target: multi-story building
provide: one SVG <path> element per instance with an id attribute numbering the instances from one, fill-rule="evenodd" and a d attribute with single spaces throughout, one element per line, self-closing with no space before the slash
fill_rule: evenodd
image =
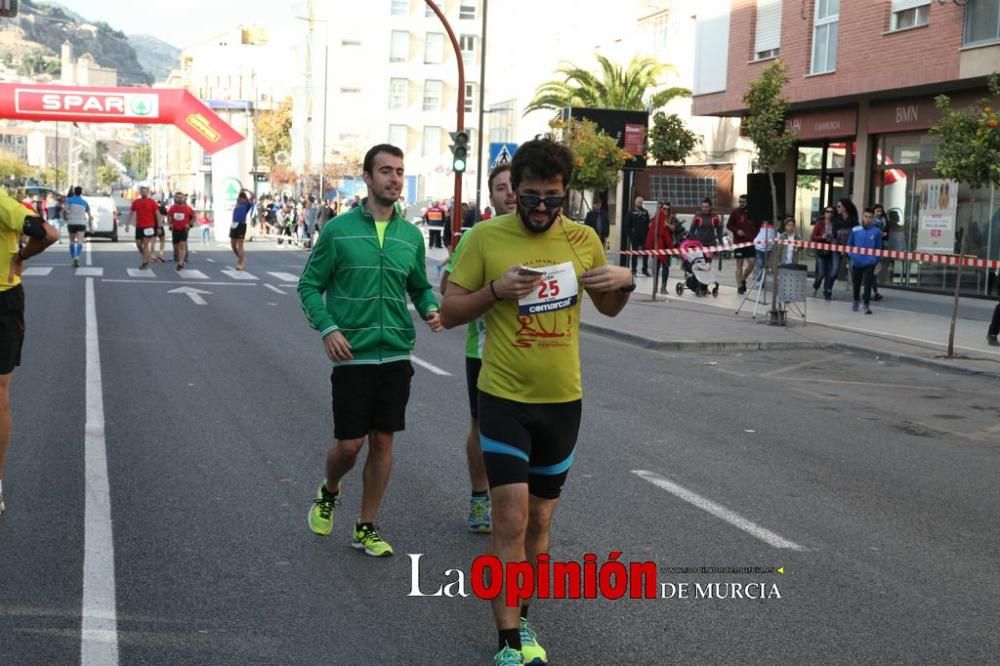
<path id="1" fill-rule="evenodd" d="M 372 145 L 387 142 L 402 148 L 406 156 L 407 183 L 403 194 L 411 201 L 428 198 L 449 199 L 454 189 L 449 132 L 456 129 L 457 104 L 463 104 L 465 125 L 473 148 L 477 143 L 482 19 L 480 0 L 441 0 L 437 3 L 449 20 L 458 40 L 465 71 L 465 85 L 459 90 L 455 50 L 437 16 L 420 0 L 381 0 L 352 5 L 349 21 L 337 16 L 317 17 L 313 37 L 305 37 L 311 56 L 306 87 L 295 97 L 292 162 L 298 169 L 318 172 L 321 164 L 357 162 Z M 475 187 L 476 162 L 472 155 L 464 178 L 464 193 Z M 358 193 L 364 195 L 364 184 L 357 180 Z M 350 186 L 340 194 L 354 193 Z"/>
<path id="2" fill-rule="evenodd" d="M 1000 68 L 1000 0 L 718 0 L 697 11 L 694 113 L 700 115 L 739 116 L 746 112 L 741 99 L 747 87 L 777 57 L 786 64 L 790 81 L 782 91 L 790 106 L 785 125 L 799 140 L 784 170 L 785 210 L 794 215 L 805 234 L 823 209 L 845 196 L 861 207 L 883 203 L 890 219 L 889 246 L 894 249 L 954 252 L 956 231 L 964 230 L 968 254 L 1000 259 L 1000 193 L 991 188 L 976 189 L 939 179 L 933 171 L 938 140 L 927 132 L 941 116 L 933 101 L 936 95 L 947 93 L 958 107 L 986 96 L 985 77 Z M 954 268 L 898 260 L 880 278 L 903 286 L 935 290 L 954 288 Z M 967 271 L 961 288 L 968 293 L 989 294 L 994 283 L 983 271 Z"/>

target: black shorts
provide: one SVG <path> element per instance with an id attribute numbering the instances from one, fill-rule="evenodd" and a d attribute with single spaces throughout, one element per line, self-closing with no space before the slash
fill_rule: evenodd
<path id="1" fill-rule="evenodd" d="M 582 401 L 537 404 L 523 403 L 498 397 L 479 391 L 479 426 L 481 447 L 491 488 L 516 483 L 527 483 L 530 495 L 554 500 L 559 497 L 572 463 L 582 415 Z"/>
<path id="2" fill-rule="evenodd" d="M 182 242 L 188 242 L 189 229 L 178 230 L 174 229 L 176 230 L 172 230 L 172 243 L 175 244 Z"/>
<path id="3" fill-rule="evenodd" d="M 336 365 L 331 373 L 332 395 L 332 405 L 334 420 L 334 437 L 339 440 L 363 438 L 371 431 L 392 433 L 405 430 L 405 412 L 409 397 L 411 378 L 415 372 L 409 360 L 377 365 Z"/>
<path id="4" fill-rule="evenodd" d="M 733 252 L 734 257 L 739 258 L 755 258 L 755 249 L 753 245 L 750 246 L 736 249 Z"/>
<path id="5" fill-rule="evenodd" d="M 479 358 L 466 357 L 465 361 L 468 397 L 471 417 L 474 419 L 478 419 L 478 391 L 477 384 L 483 361 Z"/>
<path id="6" fill-rule="evenodd" d="M 74 224 L 67 225 L 67 230 L 69 234 L 78 233 L 84 233 L 86 230 L 86 225 Z"/>
<path id="7" fill-rule="evenodd" d="M 244 239 L 246 235 L 247 227 L 245 223 L 241 223 L 234 226 L 232 226 L 229 232 L 229 239 Z"/>
<path id="8" fill-rule="evenodd" d="M 138 241 L 148 238 L 152 239 L 155 238 L 155 230 L 154 234 L 147 237 L 144 233 L 145 229 L 153 229 L 150 227 L 145 227 L 141 228 L 137 227 L 135 229 L 135 239 Z"/>
<path id="9" fill-rule="evenodd" d="M 25 300 L 23 287 L 19 285 L 10 289 L 0 292 L 0 375 L 11 373 L 15 367 L 20 365 L 22 348 L 25 335 L 24 310 Z"/>

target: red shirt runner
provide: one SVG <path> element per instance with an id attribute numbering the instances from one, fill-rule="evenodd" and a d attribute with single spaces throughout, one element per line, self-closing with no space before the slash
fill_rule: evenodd
<path id="1" fill-rule="evenodd" d="M 167 214 L 172 230 L 177 231 L 183 231 L 189 229 L 192 224 L 194 213 L 192 209 L 186 204 L 172 204 L 168 209 Z"/>
<path id="2" fill-rule="evenodd" d="M 151 228 L 156 226 L 156 217 L 159 207 L 156 201 L 150 197 L 144 198 L 139 197 L 132 202 L 131 207 L 131 211 L 136 213 L 136 227 L 141 229 L 144 228 Z"/>

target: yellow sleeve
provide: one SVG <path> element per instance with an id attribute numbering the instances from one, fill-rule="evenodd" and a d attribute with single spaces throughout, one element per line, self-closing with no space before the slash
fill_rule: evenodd
<path id="1" fill-rule="evenodd" d="M 483 225 L 476 225 L 464 234 L 460 241 L 464 245 L 460 254 L 451 269 L 450 281 L 471 292 L 479 291 L 484 285 L 484 279 L 485 269 L 482 251 L 481 230 Z"/>
<path id="2" fill-rule="evenodd" d="M 4 229 L 21 233 L 24 227 L 24 221 L 31 213 L 18 201 L 4 192 L 0 192 L 0 226 Z"/>

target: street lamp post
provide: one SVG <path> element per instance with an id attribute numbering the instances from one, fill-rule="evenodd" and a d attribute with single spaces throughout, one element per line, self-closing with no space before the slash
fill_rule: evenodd
<path id="1" fill-rule="evenodd" d="M 476 208 L 473 219 L 478 220 L 482 209 L 481 202 L 482 169 L 483 161 L 484 108 L 485 92 L 486 55 L 487 11 L 488 0 L 483 0 L 482 11 L 482 27 L 480 56 L 481 60 L 479 88 L 479 109 L 478 132 L 476 184 Z"/>

